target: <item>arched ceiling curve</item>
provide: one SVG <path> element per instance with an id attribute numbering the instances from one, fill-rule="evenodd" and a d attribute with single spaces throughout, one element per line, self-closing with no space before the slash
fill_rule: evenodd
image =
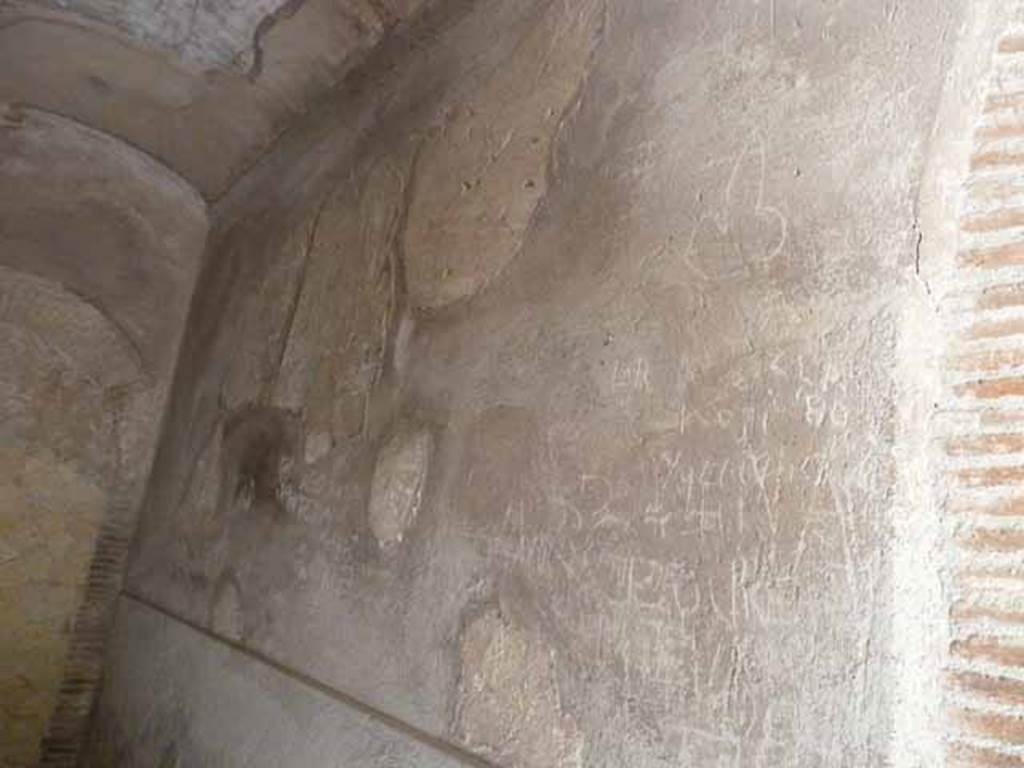
<path id="1" fill-rule="evenodd" d="M 96 672 L 94 643 L 112 592 L 104 569 L 115 566 L 147 475 L 208 226 L 206 206 L 191 186 L 160 163 L 111 136 L 52 113 L 0 104 L 0 564 L 9 564 L 0 583 L 0 658 L 11 660 L 0 668 L 0 765 L 34 765 L 40 735 L 51 712 L 72 713 L 54 716 L 54 751 L 67 755 L 63 734 L 77 733 L 81 684 Z M 78 682 L 60 690 L 61 676 Z"/>
<path id="2" fill-rule="evenodd" d="M 65 0 L 0 0 L 0 102 L 28 105 L 73 118 L 143 149 L 191 182 L 208 201 L 218 198 L 314 100 L 341 80 L 347 71 L 393 27 L 425 5 L 425 0 Z"/>
<path id="3" fill-rule="evenodd" d="M 100 312 L 134 350 L 141 369 L 154 378 L 167 377 L 173 363 L 175 346 L 199 264 L 207 228 L 205 207 L 188 185 L 148 157 L 103 134 L 66 119 L 30 109 L 11 109 L 0 113 L 0 266 L 38 277 L 67 290 Z"/>
<path id="4" fill-rule="evenodd" d="M 249 0 L 245 2 L 217 2 L 185 0 L 36 0 L 30 4 L 65 15 L 70 19 L 79 18 L 104 24 L 120 31 L 144 46 L 164 51 L 188 64 L 203 68 L 233 68 L 245 71 L 247 61 L 251 61 L 261 25 L 298 3 L 287 0 Z"/>

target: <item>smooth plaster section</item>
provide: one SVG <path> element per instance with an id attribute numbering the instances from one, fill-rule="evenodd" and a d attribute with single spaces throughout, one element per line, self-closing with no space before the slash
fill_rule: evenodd
<path id="1" fill-rule="evenodd" d="M 117 629 L 111 641 L 112 664 L 106 669 L 104 706 L 98 718 L 117 732 L 97 732 L 82 765 L 90 768 L 149 766 L 204 766 L 262 768 L 285 766 L 326 766 L 370 768 L 453 768 L 467 764 L 407 736 L 305 684 L 240 653 L 129 598 L 120 599 Z"/>

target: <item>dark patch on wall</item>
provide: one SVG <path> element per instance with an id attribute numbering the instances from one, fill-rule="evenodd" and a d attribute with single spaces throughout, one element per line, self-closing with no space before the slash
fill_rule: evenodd
<path id="1" fill-rule="evenodd" d="M 246 406 L 229 416 L 224 424 L 224 452 L 222 462 L 222 480 L 219 510 L 222 515 L 230 509 L 244 508 L 258 514 L 266 514 L 276 519 L 284 519 L 286 512 L 282 496 L 283 486 L 292 480 L 295 453 L 299 440 L 300 420 L 297 414 L 283 409 L 261 406 Z"/>

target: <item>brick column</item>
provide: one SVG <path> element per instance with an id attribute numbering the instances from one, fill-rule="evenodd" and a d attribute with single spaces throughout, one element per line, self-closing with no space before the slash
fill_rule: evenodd
<path id="1" fill-rule="evenodd" d="M 950 712 L 950 765 L 1024 766 L 1024 31 L 1017 30 L 999 41 L 991 82 L 974 135 L 971 162 L 963 197 L 957 267 L 950 287 L 939 305 L 950 339 L 944 364 L 947 402 L 940 420 L 945 459 L 941 489 L 950 534 L 948 591 L 951 637 L 947 673 Z"/>

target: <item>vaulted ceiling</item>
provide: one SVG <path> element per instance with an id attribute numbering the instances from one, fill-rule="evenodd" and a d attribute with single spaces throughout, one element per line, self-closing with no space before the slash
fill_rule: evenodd
<path id="1" fill-rule="evenodd" d="M 217 199 L 320 93 L 338 83 L 359 57 L 379 42 L 389 28 L 417 12 L 423 0 L 0 0 L 0 101 L 28 105 L 70 117 L 118 137 L 146 151 L 192 182 L 208 200 Z"/>

